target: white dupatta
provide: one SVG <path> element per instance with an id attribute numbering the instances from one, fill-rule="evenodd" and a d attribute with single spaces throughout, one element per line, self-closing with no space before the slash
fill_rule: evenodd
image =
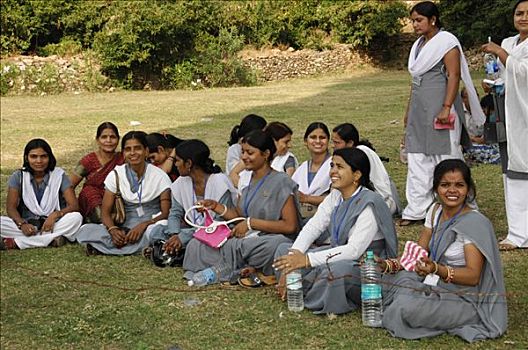
<path id="1" fill-rule="evenodd" d="M 459 41 L 454 35 L 446 31 L 439 31 L 436 35 L 431 38 L 422 48 L 417 57 L 416 54 L 419 45 L 424 36 L 417 39 L 412 46 L 408 61 L 408 70 L 413 77 L 420 76 L 427 72 L 441 61 L 447 52 L 455 47 L 459 48 L 460 56 L 460 63 L 461 77 L 468 93 L 469 102 L 471 107 L 472 115 L 479 124 L 483 124 L 486 118 L 483 112 L 474 86 L 470 75 L 468 65 Z"/>
<path id="2" fill-rule="evenodd" d="M 308 161 L 303 162 L 295 172 L 292 177 L 292 180 L 296 182 L 299 186 L 299 191 L 305 194 L 310 195 L 318 196 L 324 193 L 329 190 L 331 183 L 329 172 L 330 172 L 331 157 L 328 157 L 320 167 L 314 177 L 310 185 L 308 185 L 308 178 L 309 166 L 310 162 Z"/>
<path id="3" fill-rule="evenodd" d="M 33 214 L 40 216 L 49 216 L 54 211 L 60 209 L 59 193 L 62 181 L 64 170 L 57 167 L 49 173 L 49 181 L 39 205 L 35 193 L 31 184 L 31 174 L 26 171 L 22 171 L 22 198 L 25 205 Z"/>
<path id="4" fill-rule="evenodd" d="M 204 199 L 211 199 L 219 201 L 226 192 L 229 191 L 231 195 L 233 203 L 236 203 L 236 190 L 227 176 L 223 173 L 210 174 L 205 187 Z M 187 211 L 195 205 L 197 200 L 194 190 L 193 181 L 190 176 L 180 176 L 171 186 L 171 193 L 173 198 Z M 203 219 L 203 215 L 198 215 L 202 221 Z M 200 221 L 199 224 L 204 223 Z"/>
<path id="5" fill-rule="evenodd" d="M 147 203 L 160 196 L 161 193 L 170 188 L 171 184 L 169 176 L 161 169 L 151 164 L 147 164 L 142 180 L 141 199 L 141 203 Z M 124 201 L 135 204 L 139 204 L 139 197 L 137 193 L 131 191 L 130 184 L 126 175 L 126 164 L 114 167 L 117 172 L 119 177 L 120 190 Z M 116 193 L 116 181 L 114 171 L 111 171 L 107 176 L 104 183 L 106 188 L 113 193 Z"/>
<path id="6" fill-rule="evenodd" d="M 292 153 L 288 151 L 286 154 L 279 156 L 275 156 L 272 161 L 271 166 L 271 168 L 279 172 L 284 172 L 284 167 L 286 163 L 290 156 L 294 158 L 295 164 L 295 169 L 298 165 L 298 162 L 296 158 Z"/>

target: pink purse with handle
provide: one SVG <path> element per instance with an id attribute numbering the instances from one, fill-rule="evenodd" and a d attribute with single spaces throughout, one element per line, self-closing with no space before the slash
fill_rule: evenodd
<path id="1" fill-rule="evenodd" d="M 214 221 L 209 210 L 204 210 L 203 214 L 205 218 L 203 227 L 194 223 L 188 219 L 188 213 L 196 209 L 202 209 L 205 207 L 199 206 L 193 206 L 186 211 L 184 218 L 185 222 L 191 226 L 197 228 L 197 229 L 193 235 L 193 237 L 211 247 L 218 249 L 224 244 L 231 235 L 231 230 L 228 225 L 233 222 L 240 221 L 246 219 L 241 217 L 226 221 Z"/>

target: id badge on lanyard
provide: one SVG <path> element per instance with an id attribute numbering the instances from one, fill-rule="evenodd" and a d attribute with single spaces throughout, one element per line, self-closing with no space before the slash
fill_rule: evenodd
<path id="1" fill-rule="evenodd" d="M 139 182 L 138 195 L 139 204 L 138 208 L 136 208 L 137 215 L 140 217 L 144 216 L 145 214 L 145 213 L 142 206 L 142 191 L 143 185 L 142 181 Z"/>

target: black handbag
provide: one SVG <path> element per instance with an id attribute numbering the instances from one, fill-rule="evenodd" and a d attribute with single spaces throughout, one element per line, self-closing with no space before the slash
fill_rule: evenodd
<path id="1" fill-rule="evenodd" d="M 506 142 L 505 108 L 505 101 L 504 94 L 497 94 L 496 92 L 492 92 L 493 100 L 495 111 L 495 120 L 490 120 L 489 115 L 486 119 L 486 121 L 484 124 L 484 129 L 483 133 L 484 139 L 487 144 L 491 144 L 500 143 Z"/>

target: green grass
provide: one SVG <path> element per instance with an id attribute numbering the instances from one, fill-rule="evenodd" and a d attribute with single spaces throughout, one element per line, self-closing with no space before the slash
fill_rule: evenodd
<path id="1" fill-rule="evenodd" d="M 393 338 L 384 330 L 362 327 L 359 312 L 337 317 L 316 316 L 307 311 L 300 314 L 289 313 L 285 305 L 277 300 L 273 289 L 248 290 L 231 287 L 212 287 L 205 290 L 192 290 L 184 285 L 181 269 L 157 269 L 141 257 L 85 257 L 80 245 L 69 245 L 61 248 L 1 252 L 1 286 L 0 347 L 4 349 L 51 348 L 165 349 L 176 343 L 185 349 L 234 348 L 283 349 L 359 348 L 370 349 L 433 348 L 500 348 L 515 349 L 528 347 L 526 312 L 528 308 L 527 279 L 528 264 L 525 252 L 502 253 L 509 299 L 509 328 L 506 335 L 497 340 L 468 344 L 455 337 L 446 335 L 419 341 L 409 341 Z M 284 121 L 294 129 L 294 153 L 302 160 L 307 156 L 302 140 L 305 127 L 312 121 L 322 120 L 330 127 L 349 120 L 376 146 L 378 153 L 391 159 L 386 166 L 404 199 L 406 167 L 398 161 L 398 147 L 402 132 L 401 120 L 408 94 L 408 73 L 371 71 L 353 75 L 347 74 L 271 83 L 259 87 L 165 92 L 125 92 L 37 97 L 10 97 L 1 99 L 1 211 L 5 214 L 6 179 L 21 163 L 24 144 L 33 137 L 43 137 L 51 143 L 60 166 L 71 172 L 80 157 L 95 148 L 94 137 L 96 126 L 107 119 L 116 122 L 122 134 L 130 130 L 129 122 L 134 119 L 143 123 L 138 129 L 150 132 L 164 130 L 183 138 L 200 138 L 212 148 L 213 157 L 223 167 L 230 129 L 247 113 L 263 114 L 267 119 Z M 482 165 L 472 169 L 478 186 L 478 203 L 483 213 L 491 218 L 499 237 L 506 233 L 503 193 L 499 167 Z M 417 238 L 419 228 L 399 229 L 400 243 Z"/>

